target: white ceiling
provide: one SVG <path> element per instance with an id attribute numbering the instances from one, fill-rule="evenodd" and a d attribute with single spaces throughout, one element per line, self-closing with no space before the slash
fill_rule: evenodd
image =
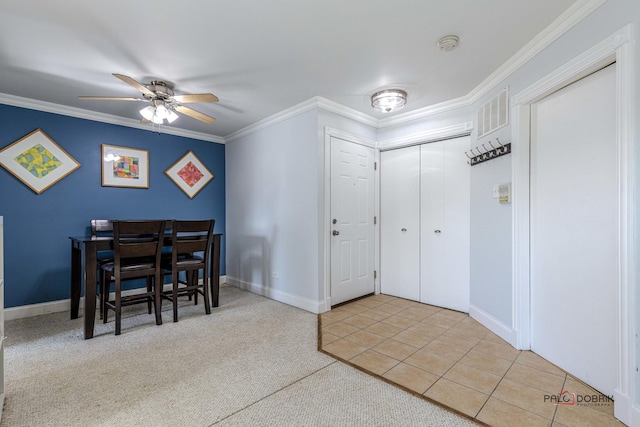
<path id="1" fill-rule="evenodd" d="M 8 0 L 0 2 L 0 93 L 17 96 L 138 120 L 141 103 L 118 101 L 81 101 L 77 95 L 140 96 L 136 90 L 111 75 L 125 74 L 144 84 L 157 79 L 172 83 L 177 94 L 211 92 L 221 98 L 219 104 L 189 104 L 193 108 L 218 118 L 209 126 L 184 115 L 170 126 L 221 137 L 318 95 L 378 119 L 388 117 L 371 109 L 368 99 L 373 92 L 392 86 L 406 89 L 410 95 L 406 106 L 398 115 L 466 95 L 567 9 L 575 0 L 178 0 L 150 0 L 98 2 L 82 0 Z M 458 34 L 461 43 L 453 52 L 441 52 L 436 45 L 440 36 Z"/>

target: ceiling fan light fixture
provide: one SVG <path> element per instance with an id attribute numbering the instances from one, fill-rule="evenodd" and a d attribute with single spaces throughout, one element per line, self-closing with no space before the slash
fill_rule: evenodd
<path id="1" fill-rule="evenodd" d="M 140 115 L 147 120 L 151 121 L 155 114 L 155 107 L 151 105 L 148 106 L 140 110 Z"/>
<path id="2" fill-rule="evenodd" d="M 388 113 L 402 109 L 407 101 L 407 94 L 404 90 L 398 89 L 387 89 L 374 93 L 371 97 L 371 106 L 377 110 L 384 113 Z"/>
<path id="3" fill-rule="evenodd" d="M 169 116 L 169 111 L 162 102 L 160 104 L 156 106 L 155 111 L 155 116 L 159 118 L 161 121 L 165 119 Z"/>
<path id="4" fill-rule="evenodd" d="M 168 110 L 168 115 L 166 119 L 167 119 L 168 123 L 173 123 L 179 117 L 174 111 L 170 110 Z"/>

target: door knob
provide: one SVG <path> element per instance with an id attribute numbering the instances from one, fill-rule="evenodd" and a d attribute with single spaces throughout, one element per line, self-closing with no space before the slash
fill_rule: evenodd
<path id="1" fill-rule="evenodd" d="M 440 234 L 441 232 L 441 230 L 437 229 L 433 231 L 435 232 L 433 233 Z"/>
<path id="2" fill-rule="evenodd" d="M 408 230 L 406 228 L 402 228 L 401 230 L 402 232 L 406 232 Z"/>
<path id="3" fill-rule="evenodd" d="M 332 233 L 335 237 L 336 236 L 340 234 L 341 233 L 337 230 L 333 230 Z"/>

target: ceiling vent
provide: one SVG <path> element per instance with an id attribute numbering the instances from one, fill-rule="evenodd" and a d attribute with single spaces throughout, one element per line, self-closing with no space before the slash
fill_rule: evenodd
<path id="1" fill-rule="evenodd" d="M 505 126 L 508 124 L 508 93 L 506 88 L 478 108 L 477 121 L 477 137 L 480 138 Z"/>

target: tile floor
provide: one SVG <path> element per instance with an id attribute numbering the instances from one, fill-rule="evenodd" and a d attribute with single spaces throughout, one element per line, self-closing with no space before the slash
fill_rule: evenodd
<path id="1" fill-rule="evenodd" d="M 613 415 L 613 404 L 608 399 L 541 357 L 530 351 L 518 351 L 466 314 L 386 295 L 373 295 L 339 306 L 319 316 L 320 328 L 320 350 L 409 391 L 445 406 L 470 418 L 492 426 L 624 426 Z M 550 396 L 558 396 L 563 390 L 576 395 L 562 394 L 578 404 L 557 405 L 549 401 Z M 593 403 L 593 396 L 598 396 L 599 403 Z"/>

